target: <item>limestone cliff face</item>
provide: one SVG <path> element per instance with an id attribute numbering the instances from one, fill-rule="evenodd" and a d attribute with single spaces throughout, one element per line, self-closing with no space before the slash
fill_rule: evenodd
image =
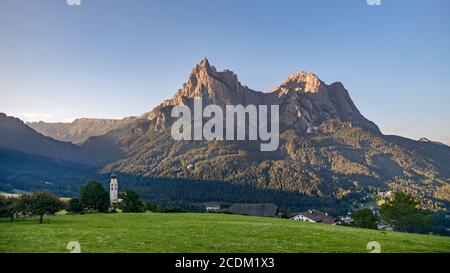
<path id="1" fill-rule="evenodd" d="M 326 84 L 318 78 L 315 74 L 306 72 L 301 72 L 290 76 L 279 86 L 272 90 L 270 94 L 275 94 L 279 99 L 281 121 L 288 127 L 293 127 L 301 131 L 307 131 L 327 120 L 332 119 L 338 119 L 344 121 L 348 121 L 376 132 L 380 132 L 378 127 L 372 122 L 366 119 L 358 110 L 349 96 L 348 92 L 340 82 L 336 82 L 330 85 Z"/>
<path id="2" fill-rule="evenodd" d="M 192 71 L 186 83 L 178 90 L 174 96 L 143 116 L 153 121 L 157 129 L 166 127 L 171 124 L 170 109 L 175 105 L 186 105 L 192 107 L 193 97 L 203 97 L 203 105 L 216 104 L 221 106 L 230 105 L 270 105 L 275 104 L 280 106 L 280 123 L 283 128 L 294 128 L 301 132 L 305 132 L 329 119 L 338 119 L 351 122 L 379 133 L 378 127 L 372 122 L 366 119 L 358 110 L 352 101 L 347 91 L 341 83 L 335 83 L 328 85 L 321 81 L 316 75 L 306 72 L 302 72 L 289 76 L 282 84 L 275 88 L 271 92 L 265 93 L 253 90 L 241 84 L 236 74 L 228 70 L 218 72 L 214 67 L 210 65 L 207 59 L 203 59 Z"/>
<path id="3" fill-rule="evenodd" d="M 255 91 L 250 89 L 246 86 L 241 85 L 236 74 L 229 70 L 218 72 L 214 67 L 210 65 L 207 59 L 203 59 L 192 71 L 187 82 L 183 84 L 182 88 L 174 95 L 172 99 L 163 102 L 161 106 L 171 106 L 181 104 L 189 104 L 189 100 L 195 97 L 203 97 L 205 104 L 216 104 L 221 106 L 241 104 L 245 105 L 252 104 L 264 104 L 267 94 Z"/>

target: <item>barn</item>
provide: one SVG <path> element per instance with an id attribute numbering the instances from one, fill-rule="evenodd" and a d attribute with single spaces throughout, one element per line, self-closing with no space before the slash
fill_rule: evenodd
<path id="1" fill-rule="evenodd" d="M 278 217 L 279 213 L 279 209 L 278 206 L 272 203 L 235 203 L 237 204 L 233 204 L 226 210 L 230 213 L 244 215 L 256 216 L 263 217 Z"/>

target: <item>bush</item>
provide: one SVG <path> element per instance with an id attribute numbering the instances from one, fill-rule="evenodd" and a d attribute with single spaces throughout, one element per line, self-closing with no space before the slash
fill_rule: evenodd
<path id="1" fill-rule="evenodd" d="M 95 181 L 91 181 L 83 187 L 81 188 L 80 193 L 80 201 L 82 208 L 89 211 L 104 212 L 108 212 L 109 207 L 110 205 L 108 192 L 104 189 L 101 183 Z"/>
<path id="2" fill-rule="evenodd" d="M 425 210 L 420 207 L 420 203 L 410 195 L 400 192 L 396 192 L 393 197 L 381 206 L 380 213 L 382 218 L 384 222 L 394 227 L 395 230 L 407 232 L 419 232 L 428 229 L 430 225 L 432 220 L 429 212 Z"/>
<path id="3" fill-rule="evenodd" d="M 373 212 L 370 208 L 363 208 L 353 212 L 352 217 L 353 219 L 352 226 L 360 227 L 362 228 L 377 229 L 378 225 L 378 218 Z"/>
<path id="4" fill-rule="evenodd" d="M 81 203 L 79 199 L 75 198 L 71 198 L 68 205 L 68 211 L 72 213 L 81 213 L 83 212 L 83 208 Z"/>
<path id="5" fill-rule="evenodd" d="M 135 192 L 131 190 L 126 190 L 122 195 L 122 201 L 120 204 L 120 209 L 122 209 L 124 213 L 125 212 L 144 212 L 145 210 L 145 206 L 143 202 L 140 199 L 139 195 Z"/>

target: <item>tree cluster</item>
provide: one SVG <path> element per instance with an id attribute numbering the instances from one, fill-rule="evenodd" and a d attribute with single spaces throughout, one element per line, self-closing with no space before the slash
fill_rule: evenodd
<path id="1" fill-rule="evenodd" d="M 42 223 L 45 215 L 49 214 L 53 214 L 56 212 L 66 208 L 66 204 L 58 198 L 52 194 L 44 191 L 45 192 L 34 192 L 30 195 L 23 195 L 17 198 L 12 198 L 0 197 L 0 217 L 8 217 L 12 222 L 15 218 L 19 218 L 22 214 L 22 216 L 39 216 L 39 223 Z"/>
<path id="2" fill-rule="evenodd" d="M 108 193 L 100 182 L 92 181 L 82 187 L 80 191 L 79 198 L 72 198 L 69 202 L 68 211 L 74 213 L 99 212 L 103 213 L 113 211 L 117 208 L 122 210 L 124 212 L 146 212 L 146 205 L 140 199 L 139 195 L 135 192 L 131 190 L 126 190 L 118 196 L 123 200 L 119 204 L 111 206 Z"/>

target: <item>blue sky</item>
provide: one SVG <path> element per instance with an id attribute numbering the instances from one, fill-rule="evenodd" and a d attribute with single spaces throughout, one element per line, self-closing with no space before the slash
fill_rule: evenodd
<path id="1" fill-rule="evenodd" d="M 28 120 L 65 121 L 80 117 L 115 118 L 141 114 L 150 110 L 164 99 L 170 98 L 187 78 L 193 66 L 205 55 L 217 69 L 231 69 L 237 73 L 242 83 L 256 90 L 267 91 L 276 86 L 290 74 L 303 70 L 314 72 L 325 82 L 341 81 L 349 91 L 356 105 L 365 116 L 378 124 L 385 133 L 397 134 L 416 139 L 423 136 L 450 144 L 450 0 L 382 0 L 382 6 L 369 6 L 365 0 L 311 0 L 307 1 L 215 0 L 144 1 L 132 0 L 81 0 L 81 6 L 68 6 L 65 0 L 0 0 L 0 111 Z"/>

